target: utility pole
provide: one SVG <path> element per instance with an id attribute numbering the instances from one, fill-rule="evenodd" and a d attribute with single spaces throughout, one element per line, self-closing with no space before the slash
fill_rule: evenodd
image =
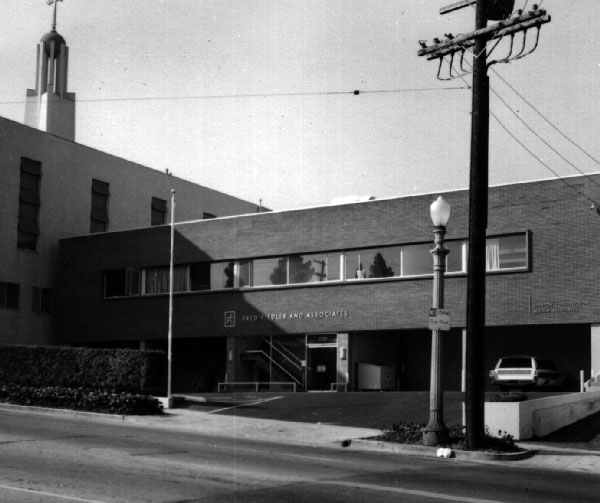
<path id="1" fill-rule="evenodd" d="M 476 450 L 483 444 L 485 438 L 484 399 L 485 376 L 484 370 L 485 328 L 485 310 L 486 238 L 488 203 L 489 89 L 489 79 L 487 75 L 487 59 L 486 38 L 476 37 L 474 46 L 472 96 L 472 121 L 469 196 L 469 235 L 466 324 L 466 365 L 465 412 L 467 449 Z M 476 4 L 476 31 L 487 27 L 486 4 L 488 0 L 478 0 Z"/>
<path id="2" fill-rule="evenodd" d="M 418 56 L 427 56 L 428 60 L 439 59 L 438 79 L 447 80 L 461 77 L 472 72 L 472 121 L 469 189 L 469 240 L 466 327 L 466 371 L 465 412 L 467 449 L 474 450 L 481 448 L 485 440 L 484 397 L 486 378 L 484 365 L 485 349 L 485 308 L 486 238 L 488 203 L 489 102 L 489 81 L 486 70 L 493 64 L 510 62 L 530 54 L 537 48 L 541 25 L 551 21 L 550 16 L 534 4 L 531 11 L 524 13 L 520 9 L 513 14 L 514 0 L 462 0 L 439 10 L 443 14 L 475 4 L 475 31 L 455 37 L 447 33 L 445 41 L 434 39 L 434 45 L 427 46 L 426 41 L 420 41 L 422 49 L 418 52 Z M 510 38 L 509 52 L 501 59 L 487 60 L 505 36 Z M 534 44 L 527 47 L 527 33 L 528 29 L 536 29 L 537 36 Z M 464 57 L 467 51 L 473 51 L 473 62 L 471 68 L 465 68 Z M 515 48 L 515 36 L 521 32 L 522 43 Z M 448 76 L 442 77 L 443 63 L 447 64 Z M 488 20 L 500 20 L 496 24 L 488 26 Z M 487 44 L 492 41 L 492 48 L 488 51 Z M 455 63 L 456 56 L 460 56 L 460 63 Z"/>

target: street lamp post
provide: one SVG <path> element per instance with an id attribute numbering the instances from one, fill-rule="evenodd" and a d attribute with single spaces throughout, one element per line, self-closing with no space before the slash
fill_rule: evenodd
<path id="1" fill-rule="evenodd" d="M 423 430 L 423 444 L 429 446 L 439 445 L 445 442 L 448 436 L 448 431 L 443 421 L 443 391 L 441 373 L 442 367 L 441 363 L 442 343 L 439 329 L 432 329 L 431 365 L 430 390 L 430 420 Z M 440 196 L 431 204 L 430 209 L 431 218 L 434 226 L 434 247 L 431 251 L 433 258 L 433 309 L 440 309 L 444 308 L 444 275 L 446 268 L 446 257 L 449 251 L 444 245 L 444 239 L 446 231 L 446 227 L 450 214 L 450 205 Z"/>

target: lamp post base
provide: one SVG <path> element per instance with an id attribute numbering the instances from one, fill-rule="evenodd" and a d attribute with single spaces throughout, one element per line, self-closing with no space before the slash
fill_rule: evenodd
<path id="1" fill-rule="evenodd" d="M 437 425 L 429 425 L 425 426 L 422 430 L 423 438 L 423 445 L 428 446 L 437 446 L 442 445 L 447 443 L 449 436 L 447 427 L 442 424 Z"/>

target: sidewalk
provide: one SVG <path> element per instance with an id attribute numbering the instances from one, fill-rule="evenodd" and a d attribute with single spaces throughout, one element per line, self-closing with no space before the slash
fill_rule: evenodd
<path id="1" fill-rule="evenodd" d="M 134 426 L 174 429 L 212 436 L 222 436 L 230 438 L 240 438 L 258 441 L 295 444 L 344 449 L 392 452 L 402 455 L 415 455 L 427 457 L 436 457 L 437 448 L 364 440 L 381 433 L 379 429 L 350 427 L 318 423 L 297 422 L 250 418 L 234 415 L 225 415 L 182 409 L 170 409 L 161 416 L 122 416 L 33 407 L 26 407 L 0 404 L 0 410 L 78 418 L 82 420 L 120 422 Z M 521 467 L 532 467 L 600 474 L 600 451 L 591 451 L 568 448 L 563 448 L 535 443 L 518 443 L 530 451 L 527 457 L 510 455 L 497 456 L 461 451 L 456 452 L 457 459 L 448 459 L 449 463 L 464 460 L 485 463 L 506 463 Z"/>

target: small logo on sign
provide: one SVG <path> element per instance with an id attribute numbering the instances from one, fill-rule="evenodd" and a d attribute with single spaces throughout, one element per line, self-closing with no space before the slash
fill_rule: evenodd
<path id="1" fill-rule="evenodd" d="M 227 328 L 231 328 L 235 327 L 235 311 L 228 311 L 224 313 L 225 317 L 225 319 L 224 326 Z"/>

